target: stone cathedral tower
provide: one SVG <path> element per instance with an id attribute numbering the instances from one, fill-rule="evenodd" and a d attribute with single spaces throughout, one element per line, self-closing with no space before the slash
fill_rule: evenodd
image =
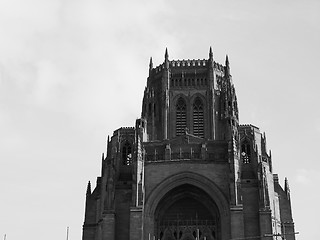
<path id="1" fill-rule="evenodd" d="M 294 225 L 291 212 L 290 193 L 287 179 L 283 189 L 279 183 L 277 174 L 273 173 L 271 153 L 267 151 L 265 135 L 254 125 L 239 125 L 239 116 L 237 99 L 230 71 L 229 61 L 227 56 L 224 65 L 215 62 L 211 47 L 208 59 L 200 60 L 170 60 L 167 49 L 163 63 L 155 68 L 150 58 L 149 73 L 143 99 L 141 118 L 136 120 L 135 127 L 125 127 L 115 130 L 112 137 L 108 139 L 106 156 L 102 155 L 102 170 L 93 192 L 89 181 L 86 196 L 85 216 L 83 228 L 83 240 L 196 240 L 265 239 L 270 240 L 282 235 L 288 240 L 294 240 Z"/>

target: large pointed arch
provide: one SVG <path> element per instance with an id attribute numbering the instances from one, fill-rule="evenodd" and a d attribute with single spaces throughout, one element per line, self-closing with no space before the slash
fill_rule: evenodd
<path id="1" fill-rule="evenodd" d="M 207 202 L 208 198 L 216 208 L 219 215 L 221 239 L 228 239 L 229 230 L 228 232 L 230 217 L 229 208 L 229 204 L 225 195 L 224 194 L 213 181 L 201 175 L 191 172 L 185 172 L 170 177 L 161 182 L 158 186 L 149 193 L 147 197 L 145 202 L 144 213 L 145 219 L 148 219 L 152 224 L 145 228 L 149 231 L 152 229 L 156 229 L 157 226 L 155 226 L 156 222 L 157 209 L 162 200 L 164 199 L 167 193 L 184 185 L 189 185 L 196 189 L 203 191 L 207 196 Z"/>

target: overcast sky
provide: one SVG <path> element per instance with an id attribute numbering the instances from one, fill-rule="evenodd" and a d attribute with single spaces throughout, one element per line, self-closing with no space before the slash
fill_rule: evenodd
<path id="1" fill-rule="evenodd" d="M 70 227 L 69 240 L 78 240 L 82 238 L 86 184 L 90 179 L 95 187 L 96 178 L 100 173 L 101 153 L 105 151 L 106 137 L 122 126 L 133 126 L 136 118 L 140 117 L 143 93 L 148 73 L 149 57 L 153 57 L 155 66 L 161 64 L 164 59 L 165 48 L 168 47 L 169 59 L 208 59 L 209 46 L 213 48 L 215 61 L 224 63 L 225 55 L 229 55 L 232 76 L 237 92 L 241 123 L 252 123 L 266 133 L 268 146 L 272 151 L 274 169 L 283 184 L 284 177 L 288 177 L 291 189 L 292 205 L 298 240 L 310 239 L 320 239 L 318 224 L 320 195 L 319 190 L 320 162 L 318 150 L 320 146 L 320 96 L 319 92 L 320 32 L 320 0 L 251 0 L 217 1 L 164 0 L 160 1 L 140 0 L 0 0 L 0 214 L 0 240 L 6 234 L 8 240 L 28 239 L 39 240 L 53 240 L 66 239 L 66 227 Z"/>

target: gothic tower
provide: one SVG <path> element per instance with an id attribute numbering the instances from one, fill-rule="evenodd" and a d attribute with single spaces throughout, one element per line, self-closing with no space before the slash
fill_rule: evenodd
<path id="1" fill-rule="evenodd" d="M 294 240 L 294 226 L 291 212 L 290 193 L 286 179 L 284 191 L 279 184 L 277 175 L 273 174 L 271 152 L 267 152 L 265 134 L 261 134 L 258 128 L 252 125 L 239 125 L 239 117 L 237 99 L 231 74 L 228 55 L 223 66 L 215 61 L 210 47 L 208 59 L 199 60 L 169 60 L 169 55 L 166 49 L 163 63 L 154 68 L 151 57 L 149 67 L 149 75 L 143 97 L 141 118 L 136 121 L 135 128 L 118 128 L 108 140 L 106 156 L 102 155 L 102 172 L 92 193 L 90 181 L 87 188 L 85 218 L 83 228 L 83 240 L 140 240 L 144 239 L 179 240 L 195 239 L 218 240 L 256 238 L 273 239 L 286 233 L 286 239 Z"/>

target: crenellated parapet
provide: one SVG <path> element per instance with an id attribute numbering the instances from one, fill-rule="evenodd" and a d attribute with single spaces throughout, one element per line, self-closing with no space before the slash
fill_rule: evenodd
<path id="1" fill-rule="evenodd" d="M 171 70 L 178 69 L 182 69 L 191 70 L 197 68 L 207 68 L 209 65 L 210 61 L 207 59 L 176 59 L 178 60 L 173 60 L 169 61 L 169 67 Z M 156 74 L 163 71 L 165 68 L 165 64 L 163 63 L 153 68 L 152 64 L 151 74 Z M 219 63 L 214 61 L 213 63 L 213 67 L 216 72 L 220 72 L 223 73 L 225 68 L 226 67 Z"/>
<path id="2" fill-rule="evenodd" d="M 119 133 L 123 133 L 130 132 L 134 131 L 134 127 L 122 127 L 120 128 L 116 130 L 115 130 L 113 134 L 115 135 Z"/>

